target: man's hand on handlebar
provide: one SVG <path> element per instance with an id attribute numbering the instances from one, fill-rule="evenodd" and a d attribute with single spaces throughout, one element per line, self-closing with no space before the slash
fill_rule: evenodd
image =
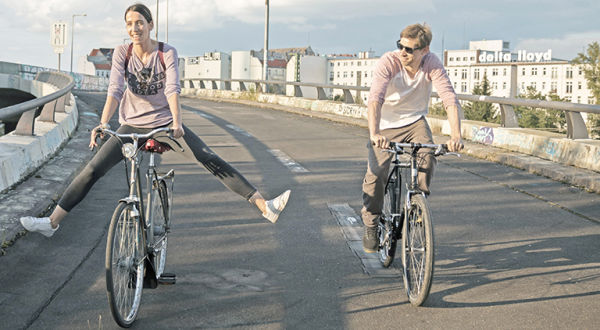
<path id="1" fill-rule="evenodd" d="M 102 126 L 100 125 L 91 130 L 91 134 L 89 146 L 90 150 L 93 150 L 98 144 L 96 143 L 96 139 L 97 137 L 104 138 L 104 134 L 101 131 Z"/>
<path id="2" fill-rule="evenodd" d="M 447 147 L 449 152 L 457 152 L 463 149 L 464 148 L 464 144 L 463 143 L 462 138 L 452 138 L 446 142 Z"/>
<path id="3" fill-rule="evenodd" d="M 381 149 L 387 149 L 389 146 L 389 142 L 387 138 L 387 137 L 384 136 L 379 134 L 375 134 L 370 137 L 371 143 L 374 146 Z"/>

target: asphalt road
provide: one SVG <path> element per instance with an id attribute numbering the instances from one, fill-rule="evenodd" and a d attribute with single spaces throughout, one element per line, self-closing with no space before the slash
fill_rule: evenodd
<path id="1" fill-rule="evenodd" d="M 432 291 L 424 306 L 416 308 L 407 301 L 401 278 L 368 276 L 359 258 L 352 252 L 327 204 L 347 204 L 360 215 L 362 181 L 366 166 L 367 131 L 360 127 L 279 111 L 204 100 L 183 98 L 184 122 L 218 154 L 232 164 L 267 197 L 272 198 L 287 189 L 292 189 L 291 200 L 276 225 L 264 220 L 257 209 L 227 189 L 200 166 L 174 154 L 164 156 L 159 166 L 176 170 L 173 230 L 169 240 L 167 271 L 177 273 L 178 284 L 144 291 L 141 309 L 133 329 L 398 329 L 593 329 L 600 325 L 600 298 L 600 196 L 509 167 L 464 156 L 440 159 L 429 200 L 434 218 L 436 265 Z M 120 163 L 98 182 L 83 202 L 62 222 L 60 230 L 51 238 L 31 233 L 18 240 L 0 260 L 0 329 L 116 329 L 107 304 L 104 270 L 106 231 L 118 199 L 127 195 L 124 166 Z M 294 173 L 268 151 L 279 150 L 307 171 Z M 104 94 L 92 93 L 79 96 L 92 107 L 101 110 Z"/>

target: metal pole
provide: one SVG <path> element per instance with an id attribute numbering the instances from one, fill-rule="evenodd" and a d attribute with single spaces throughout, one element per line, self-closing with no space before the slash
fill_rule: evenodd
<path id="1" fill-rule="evenodd" d="M 60 63 L 61 65 L 60 61 L 61 63 L 60 59 L 61 55 L 62 54 L 58 53 L 58 70 L 60 73 Z"/>
<path id="2" fill-rule="evenodd" d="M 263 69 L 263 80 L 267 80 L 268 60 L 268 32 L 269 10 L 269 0 L 265 0 L 265 36 L 264 40 Z M 267 89 L 267 84 L 265 84 L 264 93 L 268 92 Z"/>
<path id="3" fill-rule="evenodd" d="M 156 29 L 155 34 L 155 38 L 158 42 L 158 26 L 159 8 L 159 0 L 157 0 L 156 14 L 155 23 L 155 27 Z"/>
<path id="4" fill-rule="evenodd" d="M 74 72 L 72 70 L 73 61 L 73 57 L 74 39 L 74 17 L 77 16 L 87 16 L 87 14 L 74 14 L 76 15 L 72 15 L 72 28 L 71 47 L 71 55 L 70 72 Z"/>
<path id="5" fill-rule="evenodd" d="M 168 20 L 169 16 L 168 11 L 169 5 L 169 1 L 167 0 L 166 15 L 166 38 L 165 42 L 168 43 Z"/>

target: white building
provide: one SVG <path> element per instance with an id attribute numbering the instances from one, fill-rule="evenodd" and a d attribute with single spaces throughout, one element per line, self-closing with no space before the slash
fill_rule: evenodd
<path id="1" fill-rule="evenodd" d="M 287 68 L 286 81 L 293 81 L 306 83 L 329 84 L 328 75 L 328 60 L 326 57 L 306 55 L 298 55 L 291 56 L 291 57 L 287 64 Z M 317 89 L 315 87 L 301 86 L 300 87 L 303 97 L 308 98 L 317 99 L 318 97 Z M 294 96 L 294 86 L 288 84 L 285 94 L 289 96 Z M 324 91 L 327 93 L 331 93 L 331 91 Z"/>
<path id="2" fill-rule="evenodd" d="M 212 78 L 221 79 L 229 79 L 231 76 L 231 55 L 221 52 L 215 52 L 211 53 L 206 53 L 202 56 L 190 57 L 185 57 L 185 66 L 183 70 L 179 70 L 183 72 L 182 78 L 187 79 L 191 78 L 202 79 L 208 79 Z M 225 89 L 225 82 L 216 82 L 219 89 Z M 205 87 L 210 89 L 212 87 L 208 81 L 203 81 Z M 199 82 L 195 80 L 194 84 L 199 84 Z M 186 87 L 188 86 L 186 82 Z"/>
<path id="3" fill-rule="evenodd" d="M 509 42 L 501 40 L 472 41 L 468 50 L 461 50 L 445 51 L 444 58 L 444 64 L 456 93 L 471 94 L 474 87 L 482 81 L 485 74 L 490 82 L 493 96 L 509 97 L 513 81 L 516 81 L 516 95 L 525 91 L 527 87 L 532 87 L 544 94 L 555 93 L 559 96 L 575 103 L 593 104 L 594 100 L 589 89 L 581 68 L 565 60 L 552 59 L 552 49 L 537 51 L 522 50 L 512 53 L 509 49 Z"/>
<path id="4" fill-rule="evenodd" d="M 77 67 L 77 72 L 82 74 L 93 75 L 100 77 L 110 77 L 111 66 L 112 62 L 112 57 L 114 49 L 104 48 L 97 49 L 93 49 L 89 55 L 85 56 L 80 56 Z"/>
<path id="5" fill-rule="evenodd" d="M 254 51 L 234 51 L 232 54 L 231 79 L 240 79 L 263 80 L 263 58 L 262 53 Z M 278 56 L 274 56 L 277 58 L 269 58 L 268 65 L 267 80 L 272 80 L 285 81 L 287 60 Z M 238 83 L 232 83 L 231 89 L 240 91 Z M 246 86 L 246 88 L 250 88 L 250 86 Z"/>
<path id="6" fill-rule="evenodd" d="M 330 55 L 329 60 L 328 83 L 335 85 L 352 86 L 371 87 L 376 65 L 380 57 L 375 57 L 374 52 L 370 51 L 368 52 L 360 52 L 358 57 L 351 55 Z M 334 89 L 331 96 L 334 97 L 337 95 L 343 96 L 343 91 L 340 89 Z M 361 91 L 360 97 L 366 105 L 368 93 Z M 356 91 L 351 91 L 352 96 L 356 98 Z"/>

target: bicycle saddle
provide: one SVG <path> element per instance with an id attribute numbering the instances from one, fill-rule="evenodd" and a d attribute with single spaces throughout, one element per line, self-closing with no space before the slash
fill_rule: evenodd
<path id="1" fill-rule="evenodd" d="M 143 148 L 142 149 L 143 151 L 154 152 L 160 154 L 171 150 L 169 147 L 153 139 L 149 139 L 145 144 Z"/>

